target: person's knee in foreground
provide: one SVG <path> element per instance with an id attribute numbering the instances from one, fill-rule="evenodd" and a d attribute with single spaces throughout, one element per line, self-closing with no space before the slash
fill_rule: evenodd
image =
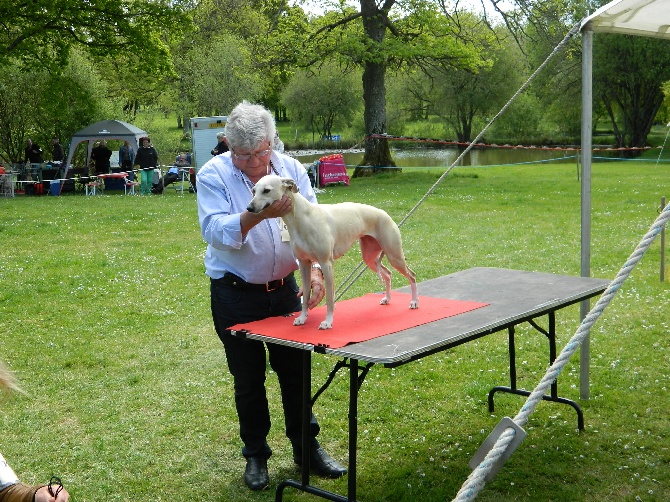
<path id="1" fill-rule="evenodd" d="M 294 179 L 303 195 L 315 204 L 316 199 L 307 174 L 301 163 L 272 149 L 275 132 L 273 114 L 261 106 L 243 102 L 230 113 L 226 126 L 226 140 L 230 151 L 213 158 L 200 169 L 197 176 L 197 202 L 202 235 L 207 243 L 205 258 L 206 274 L 210 277 L 211 307 L 215 329 L 224 346 L 229 370 L 233 376 L 235 401 L 243 447 L 242 452 L 247 461 L 243 480 L 251 490 L 265 489 L 269 483 L 267 460 L 273 453 L 266 440 L 271 426 L 265 388 L 266 356 L 279 380 L 286 432 L 292 446 L 294 461 L 302 465 L 302 355 L 300 350 L 285 346 L 238 338 L 230 334 L 229 328 L 234 325 L 299 311 L 301 293 L 293 275 L 298 266 L 291 250 L 288 234 L 282 231 L 281 217 L 291 211 L 290 200 L 286 197 L 256 214 L 246 211 L 255 184 L 261 177 L 271 173 Z M 324 451 L 316 439 L 320 428 L 313 415 L 310 430 L 310 468 L 318 475 L 335 478 L 346 474 L 346 469 Z M 317 263 L 312 267 L 310 308 L 317 306 L 324 296 L 323 277 Z"/>
<path id="2" fill-rule="evenodd" d="M 44 485 L 34 486 L 26 484 L 20 482 L 18 478 L 1 454 L 0 455 L 0 502 L 67 502 L 70 498 L 69 494 L 57 477 L 53 477 L 48 485 Z M 20 390 L 16 384 L 12 374 L 0 362 L 0 391 Z"/>

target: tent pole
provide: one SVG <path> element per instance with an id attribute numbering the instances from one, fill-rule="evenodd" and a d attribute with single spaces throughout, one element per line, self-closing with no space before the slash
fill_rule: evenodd
<path id="1" fill-rule="evenodd" d="M 582 173 L 581 180 L 581 277 L 590 277 L 591 231 L 591 185 L 593 93 L 592 86 L 593 32 L 589 23 L 582 28 L 582 109 L 581 142 Z M 580 399 L 589 399 L 590 393 L 589 383 L 590 377 L 590 336 L 586 336 L 582 342 L 580 348 Z M 590 309 L 590 300 L 585 300 L 580 303 L 580 319 L 584 320 Z"/>

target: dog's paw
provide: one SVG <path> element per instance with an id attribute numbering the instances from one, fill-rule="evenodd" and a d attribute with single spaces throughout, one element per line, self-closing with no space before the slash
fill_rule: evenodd
<path id="1" fill-rule="evenodd" d="M 296 326 L 300 326 L 305 324 L 307 317 L 302 315 L 297 318 L 294 321 L 293 325 Z"/>
<path id="2" fill-rule="evenodd" d="M 332 322 L 330 322 L 326 320 L 325 320 L 321 322 L 318 329 L 323 330 L 332 328 Z"/>
<path id="3" fill-rule="evenodd" d="M 380 305 L 388 305 L 390 302 L 390 298 L 386 296 L 384 296 L 380 301 Z"/>
<path id="4" fill-rule="evenodd" d="M 418 301 L 411 301 L 410 304 L 409 308 L 412 309 L 417 309 L 419 305 L 418 306 Z"/>

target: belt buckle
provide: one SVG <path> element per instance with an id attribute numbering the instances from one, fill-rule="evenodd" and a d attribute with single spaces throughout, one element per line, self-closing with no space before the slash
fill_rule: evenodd
<path id="1" fill-rule="evenodd" d="M 267 283 L 266 284 L 266 292 L 271 292 L 282 287 L 284 283 L 284 279 L 280 279 L 280 280 L 271 281 Z M 273 283 L 278 284 L 276 287 L 272 287 L 271 284 Z"/>

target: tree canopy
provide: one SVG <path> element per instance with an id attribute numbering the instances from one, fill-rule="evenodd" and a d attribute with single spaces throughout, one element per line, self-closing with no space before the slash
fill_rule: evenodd
<path id="1" fill-rule="evenodd" d="M 382 136 L 387 133 L 386 104 L 386 73 L 389 68 L 399 68 L 409 65 L 424 65 L 429 59 L 445 66 L 460 67 L 476 67 L 479 60 L 477 48 L 450 18 L 439 13 L 439 4 L 430 0 L 418 0 L 396 4 L 396 0 L 388 0 L 378 3 L 374 0 L 360 0 L 360 10 L 342 6 L 341 11 L 331 11 L 315 21 L 312 26 L 313 31 L 307 41 L 305 54 L 308 64 L 333 58 L 338 59 L 345 64 L 360 66 L 363 72 L 362 80 L 363 86 L 365 141 L 365 152 L 361 165 L 354 173 L 354 177 L 375 172 L 374 166 L 394 166 L 386 140 Z"/>
<path id="2" fill-rule="evenodd" d="M 343 72 L 341 68 L 332 64 L 323 66 L 314 72 L 303 69 L 297 71 L 287 85 L 281 96 L 281 100 L 287 108 L 294 122 L 306 125 L 317 137 L 332 136 L 334 127 L 351 121 L 360 104 L 360 73 Z"/>
<path id="3" fill-rule="evenodd" d="M 670 80 L 670 41 L 633 36 L 602 34 L 594 39 L 594 95 L 600 98 L 612 125 L 617 147 L 644 147 L 655 118 L 665 98 L 662 87 L 663 82 Z"/>
<path id="4" fill-rule="evenodd" d="M 385 133 L 403 134 L 404 123 L 426 121 L 416 127 L 452 135 L 465 142 L 506 101 L 563 37 L 570 27 L 585 15 L 587 6 L 575 0 L 515 0 L 505 3 L 481 0 L 488 10 L 468 11 L 473 5 L 441 0 L 359 0 L 355 3 L 330 0 L 315 0 L 322 12 L 307 11 L 287 0 L 19 0 L 0 2 L 0 68 L 9 82 L 0 84 L 1 131 L 12 131 L 0 152 L 5 159 L 18 157 L 24 139 L 30 135 L 44 143 L 52 134 L 65 137 L 94 120 L 110 117 L 133 121 L 139 108 L 148 106 L 176 116 L 178 125 L 186 127 L 189 116 L 227 113 L 241 99 L 257 101 L 274 110 L 277 120 L 306 118 L 313 130 L 325 135 L 335 127 L 350 127 L 358 139 L 365 137 L 365 156 L 353 176 L 376 172 L 378 167 L 394 166 Z M 668 80 L 667 42 L 598 35 L 595 39 L 594 79 L 597 117 L 608 117 L 618 146 L 642 146 L 663 104 L 662 84 Z M 581 79 L 580 44 L 575 38 L 561 58 L 555 58 L 516 105 L 512 106 L 489 132 L 508 137 L 537 134 L 552 139 L 575 138 L 579 131 Z M 312 115 L 297 96 L 310 94 Z"/>
<path id="5" fill-rule="evenodd" d="M 90 0 L 83 2 L 76 0 L 20 0 L 16 2 L 0 2 L 0 64 L 13 60 L 23 62 L 29 68 L 39 65 L 56 71 L 65 65 L 72 46 L 85 46 L 92 56 L 101 56 L 123 52 L 135 54 L 144 66 L 165 72 L 169 70 L 169 52 L 165 37 L 181 33 L 188 25 L 188 20 L 178 2 L 167 0 Z"/>

